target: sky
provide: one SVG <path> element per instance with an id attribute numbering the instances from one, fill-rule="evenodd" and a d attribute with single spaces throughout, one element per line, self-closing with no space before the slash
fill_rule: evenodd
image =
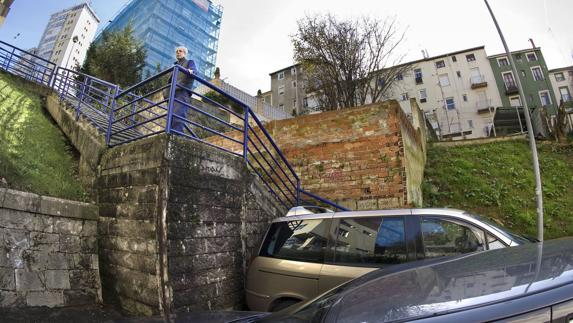
<path id="1" fill-rule="evenodd" d="M 334 0 L 298 0 L 280 1 L 258 0 L 213 0 L 224 7 L 220 35 L 217 62 L 224 80 L 253 95 L 260 89 L 264 92 L 270 89 L 270 73 L 294 64 L 291 37 L 297 30 L 297 20 L 309 15 L 331 13 L 340 18 L 357 18 L 366 16 L 377 19 L 395 17 L 401 29 L 407 33 L 401 50 L 409 60 L 421 59 L 423 49 L 433 56 L 484 45 L 489 56 L 503 52 L 502 44 L 483 0 L 354 0 L 350 1 Z M 528 39 L 532 38 L 536 46 L 541 47 L 549 69 L 573 65 L 573 21 L 570 17 L 573 10 L 573 0 L 488 0 L 506 37 L 510 50 L 517 50 L 532 47 Z M 78 0 L 16 0 L 4 24 L 0 29 L 0 39 L 25 49 L 37 45 L 51 14 L 83 2 Z M 91 4 L 101 21 L 100 28 L 104 27 L 128 0 L 92 0 Z"/>

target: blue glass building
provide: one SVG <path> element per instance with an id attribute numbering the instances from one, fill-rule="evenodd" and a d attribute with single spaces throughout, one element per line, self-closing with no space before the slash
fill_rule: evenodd
<path id="1" fill-rule="evenodd" d="M 134 36 L 142 42 L 147 50 L 146 69 L 155 74 L 157 62 L 160 64 L 162 69 L 172 66 L 175 59 L 174 51 L 177 46 L 186 46 L 189 51 L 187 58 L 195 61 L 200 75 L 208 79 L 212 78 L 215 68 L 217 50 L 222 11 L 222 7 L 214 4 L 208 0 L 131 0 L 123 7 L 108 26 L 104 29 L 108 31 L 122 29 L 131 21 L 134 29 Z"/>

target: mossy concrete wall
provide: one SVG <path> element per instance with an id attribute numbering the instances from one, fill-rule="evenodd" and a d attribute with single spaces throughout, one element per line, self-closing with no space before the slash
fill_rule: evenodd
<path id="1" fill-rule="evenodd" d="M 127 312 L 140 315 L 163 314 L 178 310 L 241 309 L 244 303 L 244 280 L 247 261 L 256 250 L 271 219 L 283 215 L 284 211 L 276 206 L 273 199 L 246 167 L 244 161 L 240 158 L 203 144 L 167 135 L 159 135 L 108 150 L 102 156 L 97 186 L 100 209 L 99 244 L 104 301 L 119 304 Z"/>
<path id="2" fill-rule="evenodd" d="M 97 207 L 89 204 L 49 197 L 8 189 L 0 188 L 0 244 L 2 251 L 0 258 L 0 308 L 7 307 L 43 306 L 54 307 L 94 304 L 101 302 L 101 289 L 97 251 L 97 226 L 98 214 Z"/>
<path id="3" fill-rule="evenodd" d="M 49 113 L 65 135 L 80 154 L 80 163 L 79 172 L 80 180 L 84 187 L 95 197 L 94 187 L 99 163 L 102 153 L 106 149 L 105 138 L 91 123 L 83 118 L 76 120 L 76 114 L 73 108 L 63 102 L 55 92 L 51 92 L 44 98 L 46 99 L 45 106 Z"/>

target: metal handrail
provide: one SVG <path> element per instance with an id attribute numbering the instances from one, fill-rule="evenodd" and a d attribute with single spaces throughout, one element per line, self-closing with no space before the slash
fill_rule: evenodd
<path id="1" fill-rule="evenodd" d="M 98 128 L 106 132 L 106 145 L 112 147 L 148 137 L 162 132 L 173 133 L 231 153 L 242 157 L 247 165 L 258 175 L 271 194 L 286 208 L 301 204 L 301 194 L 312 199 L 340 210 L 348 210 L 333 202 L 302 189 L 300 178 L 255 113 L 247 104 L 177 64 L 124 90 L 117 85 L 71 69 L 60 67 L 49 61 L 4 42 L 0 41 L 0 69 L 19 76 L 47 85 L 75 107 L 77 119 L 82 114 Z M 226 106 L 178 83 L 176 77 L 178 73 L 183 73 L 232 102 L 239 105 L 243 109 L 243 113 L 237 113 Z M 192 96 L 198 97 L 216 110 L 212 113 L 183 100 L 175 95 L 177 90 L 186 91 Z M 232 145 L 242 145 L 242 153 L 205 139 L 196 133 L 198 128 L 206 134 L 215 135 Z M 135 94 L 151 82 L 171 74 L 171 82 L 142 94 Z M 186 114 L 174 113 L 175 108 L 182 108 L 193 111 L 209 122 L 215 122 L 215 126 L 196 120 L 189 119 Z M 169 96 L 158 102 L 151 101 L 150 96 L 169 88 Z M 214 114 L 215 112 L 237 117 L 243 124 L 233 124 Z M 175 129 L 172 124 L 177 122 L 183 124 L 183 130 Z M 86 109 L 97 112 L 96 120 Z M 165 113 L 158 114 L 152 110 L 158 108 Z M 232 132 L 241 133 L 239 140 Z M 23 56 L 29 55 L 35 59 L 29 59 Z"/>

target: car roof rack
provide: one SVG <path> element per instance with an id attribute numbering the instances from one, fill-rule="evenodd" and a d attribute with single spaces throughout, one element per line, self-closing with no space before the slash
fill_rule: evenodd
<path id="1" fill-rule="evenodd" d="M 297 206 L 292 208 L 288 211 L 286 215 L 287 217 L 292 216 L 308 215 L 320 213 L 334 213 L 334 211 L 330 209 L 324 207 L 311 205 L 307 205 L 303 206 Z"/>

